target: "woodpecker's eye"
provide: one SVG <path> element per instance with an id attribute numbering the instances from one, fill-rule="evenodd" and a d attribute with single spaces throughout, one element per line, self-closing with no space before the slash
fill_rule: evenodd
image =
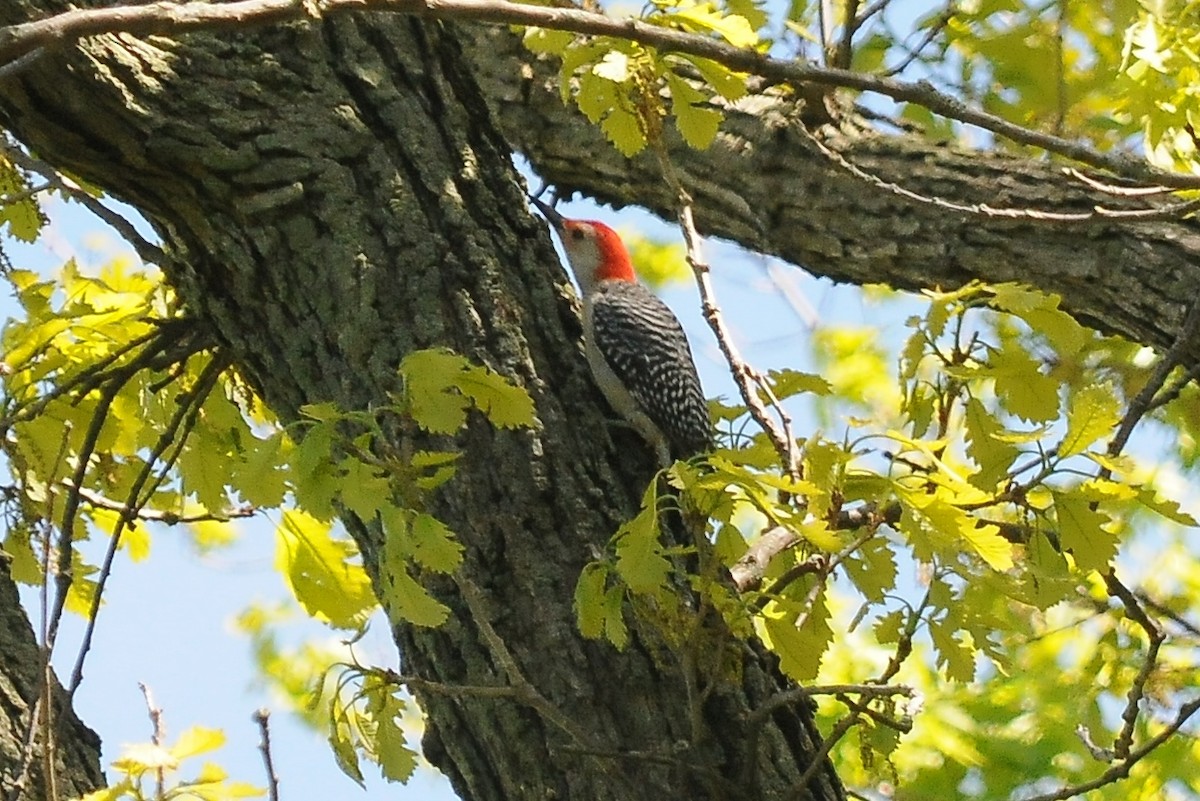
<path id="1" fill-rule="evenodd" d="M 573 228 L 570 232 L 572 238 L 576 241 L 583 241 L 586 237 L 586 232 L 581 228 Z"/>

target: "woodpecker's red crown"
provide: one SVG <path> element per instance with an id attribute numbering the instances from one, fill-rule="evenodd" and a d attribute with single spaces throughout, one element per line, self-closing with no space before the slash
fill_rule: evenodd
<path id="1" fill-rule="evenodd" d="M 629 254 L 619 235 L 610 226 L 598 221 L 563 220 L 562 235 L 564 247 L 575 269 L 591 266 L 592 281 L 614 280 L 637 281 Z"/>

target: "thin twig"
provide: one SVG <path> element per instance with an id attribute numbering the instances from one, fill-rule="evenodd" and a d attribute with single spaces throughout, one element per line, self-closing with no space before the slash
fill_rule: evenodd
<path id="1" fill-rule="evenodd" d="M 162 265 L 166 261 L 165 254 L 161 248 L 145 239 L 131 222 L 105 205 L 96 198 L 66 179 L 48 163 L 27 154 L 15 146 L 5 144 L 0 146 L 6 156 L 21 168 L 40 175 L 65 196 L 78 202 L 114 229 L 135 251 L 144 262 Z M 0 42 L 4 32 L 11 29 L 0 29 Z"/>
<path id="2" fill-rule="evenodd" d="M 1142 628 L 1148 639 L 1148 646 L 1140 667 L 1130 687 L 1122 714 L 1123 725 L 1113 745 L 1113 752 L 1118 759 L 1125 759 L 1129 757 L 1138 718 L 1140 714 L 1140 703 L 1144 696 L 1146 684 L 1157 665 L 1158 654 L 1165 637 L 1161 627 L 1147 615 L 1134 594 L 1115 576 L 1115 570 L 1111 570 L 1103 577 L 1109 593 L 1120 600 L 1124 606 L 1126 615 Z"/>
<path id="3" fill-rule="evenodd" d="M 733 340 L 716 300 L 711 278 L 711 269 L 703 257 L 700 236 L 694 223 L 690 198 L 677 180 L 672 182 L 679 195 L 679 217 L 684 236 L 688 261 L 694 272 L 699 289 L 704 317 L 717 339 L 720 348 L 725 357 L 741 396 L 751 415 L 769 437 L 779 455 L 787 475 L 797 481 L 801 476 L 799 450 L 791 431 L 791 420 L 765 377 L 743 359 Z M 759 392 L 766 395 L 779 420 L 771 416 L 759 396 Z"/>
<path id="4" fill-rule="evenodd" d="M 75 521 L 82 497 L 77 490 L 83 486 L 85 476 L 110 407 L 122 387 L 139 372 L 153 364 L 162 356 L 172 353 L 182 344 L 174 332 L 165 332 L 158 340 L 147 347 L 128 363 L 112 371 L 107 381 L 100 388 L 100 396 L 79 451 L 76 455 L 77 464 L 68 491 L 59 534 L 59 553 L 55 603 L 51 612 L 48 633 L 48 646 L 52 651 L 70 587 Z"/>
<path id="5" fill-rule="evenodd" d="M 809 765 L 792 786 L 792 790 L 787 797 L 787 801 L 801 801 L 809 791 L 807 785 L 820 769 L 824 768 L 823 764 L 833 747 L 860 720 L 860 713 L 852 711 L 837 722 L 830 732 L 822 741 L 819 748 L 811 755 Z"/>
<path id="6" fill-rule="evenodd" d="M 1172 370 L 1181 363 L 1188 348 L 1195 346 L 1195 341 L 1200 331 L 1200 299 L 1192 302 L 1180 330 L 1172 344 L 1159 360 L 1145 385 L 1130 403 L 1117 431 L 1108 447 L 1108 455 L 1114 457 L 1120 454 L 1137 424 L 1152 407 L 1156 396 L 1163 387 Z M 1106 468 L 1100 473 L 1103 478 L 1111 478 L 1111 471 Z"/>
<path id="7" fill-rule="evenodd" d="M 848 69 L 851 65 L 853 54 L 853 39 L 863 21 L 858 18 L 859 0 L 845 0 L 843 12 L 843 29 L 832 62 L 832 66 L 843 69 Z"/>
<path id="8" fill-rule="evenodd" d="M 252 517 L 261 511 L 251 506 L 243 506 L 236 508 L 227 508 L 219 512 L 207 512 L 192 514 L 184 514 L 162 510 L 139 508 L 132 510 L 133 517 L 141 521 L 160 523 L 167 526 L 208 522 L 229 522 L 235 519 Z M 114 500 L 87 488 L 80 490 L 80 495 L 91 506 L 124 514 L 128 512 L 128 503 Z"/>
<path id="9" fill-rule="evenodd" d="M 1144 591 L 1138 591 L 1134 594 L 1143 605 L 1153 610 L 1160 615 L 1170 620 L 1189 634 L 1196 637 L 1200 637 L 1200 625 L 1194 623 L 1150 596 Z"/>
<path id="10" fill-rule="evenodd" d="M 268 795 L 269 801 L 280 801 L 279 788 L 279 780 L 273 762 L 269 726 L 269 709 L 261 708 L 253 714 L 253 720 L 258 726 L 260 733 L 260 740 L 259 749 L 263 757 L 264 765 L 268 780 Z"/>
<path id="11" fill-rule="evenodd" d="M 120 514 L 109 539 L 109 544 L 97 578 L 84 633 L 68 687 L 68 698 L 72 700 L 83 679 L 83 666 L 92 643 L 104 592 L 124 530 L 133 523 L 151 493 L 159 487 L 165 477 L 162 473 L 151 485 L 145 497 L 141 497 L 156 463 L 176 438 L 186 439 L 186 433 L 190 429 L 201 407 L 229 362 L 221 355 L 216 353 L 200 373 L 192 390 L 180 397 L 175 411 L 132 484 L 126 502 L 120 509 Z"/>
<path id="12" fill-rule="evenodd" d="M 139 682 L 138 686 L 144 697 L 149 718 L 152 724 L 152 743 L 162 748 L 166 735 L 163 710 L 155 704 L 151 691 L 145 683 Z M 161 765 L 155 768 L 156 786 L 157 791 L 154 797 L 160 799 L 164 797 L 165 783 L 165 772 Z"/>
<path id="13" fill-rule="evenodd" d="M 1058 790 L 1029 798 L 1025 801 L 1061 801 L 1082 796 L 1091 791 L 1114 783 L 1128 777 L 1134 765 L 1169 739 L 1194 715 L 1200 710 L 1200 696 L 1183 705 L 1174 719 L 1163 731 L 1129 754 L 1128 758 L 1124 759 L 1111 767 L 1095 779 L 1074 785 L 1064 787 Z"/>
<path id="14" fill-rule="evenodd" d="M 947 26 L 957 11 L 955 3 L 951 1 L 915 46 L 911 48 L 903 59 L 896 65 L 886 70 L 883 74 L 887 77 L 892 77 L 903 72 L 918 58 L 924 50 Z"/>

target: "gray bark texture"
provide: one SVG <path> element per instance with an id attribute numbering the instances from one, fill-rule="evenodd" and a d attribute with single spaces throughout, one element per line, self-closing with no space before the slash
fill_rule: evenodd
<path id="1" fill-rule="evenodd" d="M 450 580 L 432 585 L 453 616 L 440 629 L 396 628 L 402 671 L 450 685 L 530 685 L 553 711 L 516 700 L 421 696 L 429 721 L 424 749 L 464 799 L 579 799 L 806 798 L 829 801 L 845 796 L 827 760 L 797 786 L 821 744 L 809 708 L 783 704 L 756 719 L 751 715 L 786 687 L 771 658 L 710 625 L 675 649 L 653 624 L 636 625 L 626 651 L 579 637 L 572 603 L 576 578 L 635 506 L 653 470 L 651 456 L 631 432 L 611 428 L 582 356 L 577 310 L 544 226 L 529 214 L 504 142 L 451 26 L 400 17 L 345 14 L 332 19 L 179 39 L 104 36 L 48 56 L 0 85 L 2 122 L 41 157 L 137 206 L 157 228 L 170 255 L 163 269 L 189 309 L 277 414 L 291 420 L 303 404 L 330 400 L 350 410 L 386 403 L 401 357 L 415 348 L 445 345 L 522 382 L 537 402 L 537 430 L 501 433 L 477 418 L 455 444 L 465 452 L 457 475 L 434 506 L 467 548 L 460 581 L 476 589 L 471 609 Z M 379 534 L 348 519 L 369 571 L 378 576 Z M 0 23 L 11 23 L 65 7 L 29 0 L 2 6 Z"/>
<path id="2" fill-rule="evenodd" d="M 51 797 L 74 798 L 103 786 L 104 778 L 99 764 L 100 741 L 96 734 L 80 722 L 66 702 L 66 694 L 52 675 L 55 703 L 51 720 L 59 735 L 52 759 L 48 759 L 43 749 L 36 748 L 31 762 L 26 758 L 30 718 L 42 686 L 42 655 L 29 622 L 23 610 L 6 561 L 0 558 L 0 797 L 8 801 L 38 801 Z M 51 771 L 46 770 L 48 762 L 54 766 Z"/>
<path id="3" fill-rule="evenodd" d="M 421 697 L 429 718 L 425 751 L 465 799 L 841 799 L 844 791 L 827 763 L 801 788 L 794 787 L 820 743 L 807 707 L 781 705 L 758 726 L 751 715 L 785 686 L 768 655 L 736 644 L 713 626 L 692 648 L 671 648 L 651 625 L 638 626 L 625 653 L 578 637 L 571 598 L 580 569 L 632 511 L 652 469 L 650 456 L 630 432 L 611 428 L 583 361 L 577 312 L 543 226 L 529 215 L 508 155 L 515 146 L 548 181 L 619 205 L 638 202 L 670 218 L 674 201 L 651 159 L 624 160 L 558 98 L 550 66 L 527 58 L 512 33 L 396 17 L 345 14 L 330 19 L 179 39 L 106 36 L 48 56 L 0 83 L 2 122 L 40 156 L 135 205 L 154 223 L 171 257 L 163 269 L 195 318 L 234 358 L 237 368 L 281 418 L 293 418 L 302 404 L 329 401 L 353 410 L 384 402 L 402 355 L 416 348 L 446 345 L 521 382 L 537 401 L 537 430 L 501 433 L 477 418 L 455 444 L 465 452 L 458 475 L 435 505 L 468 549 L 461 579 L 479 594 L 471 609 L 451 581 L 432 585 L 452 617 L 439 629 L 396 629 L 403 672 L 450 684 L 509 685 L 515 670 L 559 712 L 552 718 L 514 699 Z M 701 228 L 842 281 L 888 283 L 901 288 L 956 286 L 970 279 L 1021 280 L 1064 295 L 1065 307 L 1086 321 L 1158 347 L 1166 347 L 1198 285 L 1192 263 L 1200 242 L 1194 223 L 1055 225 L 952 212 L 865 184 L 819 153 L 798 123 L 802 112 L 765 94 L 739 103 L 712 151 L 673 150 L 695 199 Z M 829 140 L 849 160 L 889 181 L 952 201 L 1074 210 L 1121 203 L 1087 189 L 1047 162 L 957 152 L 910 136 L 840 135 Z M 66 9 L 58 0 L 11 0 L 0 7 L 0 25 Z M 378 573 L 379 535 L 350 520 L 369 569 Z M 697 653 L 730 656 L 697 669 Z M 504 642 L 503 654 L 487 638 L 489 625 Z"/>

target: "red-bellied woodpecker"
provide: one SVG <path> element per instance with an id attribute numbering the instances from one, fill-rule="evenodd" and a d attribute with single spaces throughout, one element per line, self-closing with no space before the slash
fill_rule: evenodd
<path id="1" fill-rule="evenodd" d="M 616 232 L 602 222 L 566 219 L 535 197 L 533 201 L 558 233 L 583 296 L 583 319 L 585 352 L 594 377 L 611 406 L 650 443 L 663 467 L 675 459 L 692 457 L 711 448 L 712 436 L 706 402 L 688 342 L 677 318 L 659 298 L 637 282 L 627 249 Z"/>

